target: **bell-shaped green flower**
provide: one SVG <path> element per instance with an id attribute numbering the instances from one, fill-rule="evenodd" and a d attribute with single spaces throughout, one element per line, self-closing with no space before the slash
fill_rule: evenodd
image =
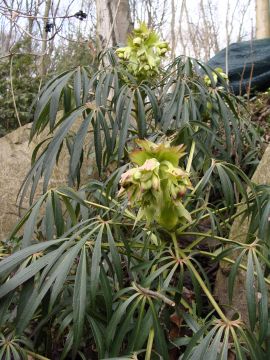
<path id="1" fill-rule="evenodd" d="M 164 41 L 160 41 L 158 34 L 154 31 L 150 29 L 148 29 L 145 23 L 140 23 L 139 27 L 134 29 L 134 30 L 128 39 L 126 47 L 122 47 L 116 50 L 116 53 L 120 61 L 127 69 L 133 76 L 139 79 L 143 79 L 156 76 L 160 72 L 160 67 L 161 59 L 165 56 L 169 49 L 168 43 Z"/>
<path id="2" fill-rule="evenodd" d="M 214 85 L 216 85 L 218 81 L 218 77 L 217 72 L 224 80 L 228 81 L 228 77 L 226 73 L 225 74 L 222 68 L 214 68 L 215 72 L 212 72 L 212 76 L 214 81 Z M 204 76 L 204 81 L 206 85 L 210 87 L 212 84 L 210 77 L 207 75 Z"/>
<path id="3" fill-rule="evenodd" d="M 121 188 L 118 195 L 126 193 L 128 197 L 130 205 L 134 207 L 140 206 L 139 216 L 146 218 L 148 224 L 155 221 L 168 230 L 173 230 L 176 226 L 191 220 L 190 214 L 185 208 L 182 201 L 188 189 L 192 187 L 188 174 L 178 166 L 180 158 L 185 154 L 183 145 L 171 147 L 168 143 L 156 144 L 147 140 L 136 140 L 141 149 L 133 151 L 130 155 L 131 161 L 137 165 L 123 174 L 120 181 Z"/>

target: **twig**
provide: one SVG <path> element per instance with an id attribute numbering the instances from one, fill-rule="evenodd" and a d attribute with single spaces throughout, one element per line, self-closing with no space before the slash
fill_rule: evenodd
<path id="1" fill-rule="evenodd" d="M 246 67 L 246 63 L 245 61 L 241 75 L 240 81 L 239 84 L 239 96 L 243 95 L 242 94 L 242 85 L 245 71 Z"/>
<path id="2" fill-rule="evenodd" d="M 8 8 L 1 6 L 0 5 L 0 10 L 3 11 L 8 11 L 12 13 L 13 13 L 14 18 L 21 17 L 31 19 L 40 19 L 44 20 L 55 19 L 67 19 L 71 18 L 76 17 L 76 14 L 71 15 L 55 16 L 38 16 L 34 14 L 27 14 L 19 10 L 13 9 L 8 7 Z"/>
<path id="3" fill-rule="evenodd" d="M 151 290 L 143 287 L 139 285 L 134 282 L 133 283 L 132 285 L 138 290 L 145 295 L 162 300 L 162 301 L 170 306 L 175 307 L 175 302 L 171 300 L 164 295 L 158 292 L 154 291 Z"/>
<path id="4" fill-rule="evenodd" d="M 13 64 L 13 56 L 11 56 L 10 61 L 10 81 L 12 97 L 14 106 L 15 113 L 18 121 L 19 127 L 21 127 L 22 126 L 19 115 L 17 108 L 16 103 L 14 92 L 13 81 L 13 76 L 12 72 Z"/>

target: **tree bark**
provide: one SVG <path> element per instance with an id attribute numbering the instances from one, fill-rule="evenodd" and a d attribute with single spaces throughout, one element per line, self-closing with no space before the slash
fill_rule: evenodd
<path id="1" fill-rule="evenodd" d="M 40 64 L 40 74 L 41 78 L 45 76 L 46 72 L 46 67 L 47 69 L 46 63 L 47 58 L 46 54 L 47 46 L 47 40 L 48 34 L 46 30 L 46 25 L 48 21 L 48 18 L 51 6 L 51 0 L 46 0 L 44 14 L 43 28 L 42 39 L 41 55 Z"/>
<path id="2" fill-rule="evenodd" d="M 259 39 L 266 38 L 270 37 L 270 4 L 269 0 L 256 0 L 256 39 Z"/>
<path id="3" fill-rule="evenodd" d="M 171 22 L 171 54 L 173 59 L 175 57 L 176 45 L 176 37 L 175 20 L 175 14 L 176 10 L 175 5 L 175 1 L 173 0 L 171 0 L 171 9 L 172 13 Z"/>
<path id="4" fill-rule="evenodd" d="M 131 16 L 129 2 L 128 0 L 96 0 L 97 22 L 97 40 L 100 50 L 104 48 L 114 46 L 118 44 L 125 44 L 128 34 L 132 29 Z"/>

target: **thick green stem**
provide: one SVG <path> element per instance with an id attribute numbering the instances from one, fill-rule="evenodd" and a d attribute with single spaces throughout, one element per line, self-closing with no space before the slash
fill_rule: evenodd
<path id="1" fill-rule="evenodd" d="M 153 343 L 154 337 L 154 330 L 155 329 L 151 328 L 148 338 L 147 347 L 146 351 L 145 360 L 151 360 L 151 356 Z"/>

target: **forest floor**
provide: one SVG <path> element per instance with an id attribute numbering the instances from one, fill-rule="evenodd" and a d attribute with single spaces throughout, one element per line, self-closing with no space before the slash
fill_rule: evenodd
<path id="1" fill-rule="evenodd" d="M 270 89 L 269 91 L 262 93 L 257 94 L 249 100 L 248 105 L 249 109 L 251 113 L 251 120 L 257 129 L 264 143 L 269 144 L 270 142 Z"/>

